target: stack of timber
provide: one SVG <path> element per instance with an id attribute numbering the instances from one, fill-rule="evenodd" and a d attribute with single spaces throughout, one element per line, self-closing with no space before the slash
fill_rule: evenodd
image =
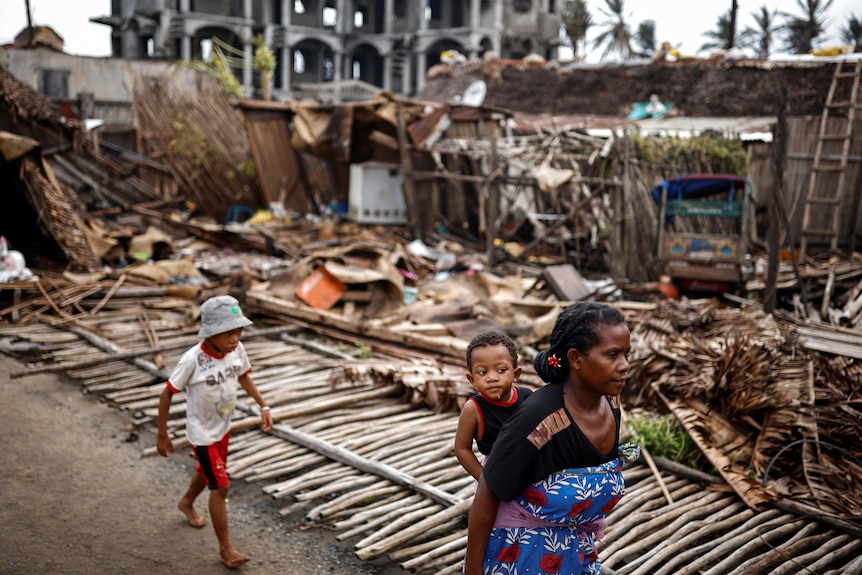
<path id="1" fill-rule="evenodd" d="M 466 543 L 466 515 L 476 485 L 456 461 L 452 448 L 459 408 L 471 391 L 464 378 L 462 360 L 451 355 L 429 353 L 403 338 L 399 344 L 329 328 L 322 322 L 294 322 L 257 315 L 258 325 L 243 334 L 258 386 L 270 404 L 276 424 L 272 433 L 262 434 L 254 402 L 241 395 L 234 424 L 229 471 L 234 479 L 260 485 L 262 496 L 270 497 L 287 521 L 305 520 L 331 526 L 364 559 L 388 558 L 412 573 L 458 574 Z M 860 455 L 853 430 L 858 429 L 859 363 L 843 356 L 829 361 L 843 366 L 844 374 L 813 385 L 814 405 L 806 408 L 808 430 L 815 424 L 821 440 L 839 441 L 844 434 L 850 456 L 841 460 L 845 494 L 830 492 L 829 460 L 837 455 L 826 448 L 818 454 L 810 442 L 794 445 L 791 439 L 766 451 L 777 458 L 763 489 L 743 491 L 730 474 L 708 475 L 656 458 L 655 467 L 640 463 L 626 469 L 627 495 L 609 519 L 609 528 L 600 552 L 607 570 L 618 573 L 789 572 L 804 568 L 817 572 L 855 572 L 862 563 L 862 533 L 858 512 L 850 506 L 860 482 L 853 467 Z M 705 422 L 687 411 L 699 398 L 735 424 L 733 409 L 750 427 L 762 423 L 737 390 L 744 383 L 758 389 L 757 381 L 720 371 L 721 364 L 753 372 L 759 348 L 778 356 L 788 349 L 772 343 L 788 336 L 787 326 L 748 310 L 734 310 L 706 301 L 646 305 L 619 304 L 630 322 L 636 347 L 626 407 L 659 400 L 703 435 L 717 466 L 725 449 L 747 447 L 747 436 L 720 443 Z M 0 348 L 31 363 L 11 378 L 49 370 L 63 372 L 86 393 L 130 414 L 139 427 L 153 430 L 159 397 L 170 368 L 196 339 L 197 323 L 186 305 L 159 305 L 151 301 L 138 307 L 127 305 L 93 314 L 77 313 L 72 321 L 47 322 L 44 315 L 0 327 Z M 801 453 L 816 488 L 813 498 L 774 497 L 769 488 L 776 485 L 799 490 L 788 478 L 798 473 L 791 460 Z M 169 430 L 178 449 L 184 444 L 185 406 L 179 397 L 172 405 Z M 799 346 L 792 351 L 817 373 L 824 358 Z M 747 348 L 727 343 L 730 332 L 747 339 Z M 728 426 L 712 428 L 726 436 Z"/>

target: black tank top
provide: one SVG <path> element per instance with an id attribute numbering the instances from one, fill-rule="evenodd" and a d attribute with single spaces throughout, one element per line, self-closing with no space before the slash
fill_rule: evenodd
<path id="1" fill-rule="evenodd" d="M 514 387 L 511 401 L 505 404 L 493 401 L 479 394 L 473 395 L 470 399 L 476 402 L 482 421 L 482 431 L 481 440 L 476 438 L 476 443 L 479 450 L 483 455 L 489 455 L 503 424 L 519 405 L 529 397 L 533 390 L 527 388 L 520 388 Z"/>

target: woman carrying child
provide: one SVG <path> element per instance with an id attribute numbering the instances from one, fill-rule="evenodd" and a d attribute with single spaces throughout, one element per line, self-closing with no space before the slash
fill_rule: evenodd
<path id="1" fill-rule="evenodd" d="M 622 314 L 611 306 L 581 301 L 563 311 L 554 325 L 549 348 L 536 356 L 533 366 L 547 385 L 533 393 L 505 423 L 485 465 L 470 512 L 465 574 L 520 573 L 597 574 L 601 571 L 595 544 L 601 539 L 607 515 L 624 494 L 623 465 L 638 458 L 637 445 L 619 445 L 620 410 L 617 400 L 629 371 L 630 333 Z"/>

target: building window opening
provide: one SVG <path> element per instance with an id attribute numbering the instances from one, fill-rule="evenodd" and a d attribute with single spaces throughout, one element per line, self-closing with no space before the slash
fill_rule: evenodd
<path id="1" fill-rule="evenodd" d="M 325 7 L 323 10 L 323 26 L 329 28 L 334 28 L 336 25 L 338 17 L 338 13 L 336 8 L 330 7 Z"/>
<path id="2" fill-rule="evenodd" d="M 204 39 L 200 41 L 201 54 L 201 58 L 203 62 L 210 62 L 212 57 L 212 51 L 213 43 L 211 39 Z"/>
<path id="3" fill-rule="evenodd" d="M 333 81 L 335 74 L 335 69 L 333 57 L 328 55 L 323 58 L 323 81 Z"/>
<path id="4" fill-rule="evenodd" d="M 68 79 L 70 72 L 66 70 L 46 70 L 41 70 L 40 81 L 40 92 L 50 98 L 68 98 Z"/>
<path id="5" fill-rule="evenodd" d="M 358 29 L 363 28 L 365 23 L 365 15 L 362 10 L 357 10 L 354 14 L 354 27 Z"/>
<path id="6" fill-rule="evenodd" d="M 306 10 L 305 3 L 301 0 L 294 0 L 294 12 L 297 14 L 305 14 Z"/>
<path id="7" fill-rule="evenodd" d="M 304 74 L 306 70 L 306 63 L 304 55 L 299 49 L 294 52 L 293 62 L 293 66 L 295 74 Z"/>
<path id="8" fill-rule="evenodd" d="M 532 5 L 532 0 L 514 0 L 513 5 L 515 12 L 522 13 L 527 13 L 531 11 Z"/>
<path id="9" fill-rule="evenodd" d="M 353 63 L 352 68 L 352 78 L 355 79 L 361 79 L 361 63 L 357 60 L 356 59 Z"/>
<path id="10" fill-rule="evenodd" d="M 406 13 L 407 5 L 406 7 L 407 1 L 395 1 L 393 9 L 393 14 L 395 18 L 399 19 L 406 18 Z"/>

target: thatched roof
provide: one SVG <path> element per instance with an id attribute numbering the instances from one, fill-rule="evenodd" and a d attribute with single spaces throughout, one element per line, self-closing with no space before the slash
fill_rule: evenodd
<path id="1" fill-rule="evenodd" d="M 25 27 L 16 35 L 11 46 L 15 48 L 23 48 L 46 47 L 52 50 L 63 52 L 64 40 L 52 27 L 43 25 L 38 25 L 31 28 Z"/>
<path id="2" fill-rule="evenodd" d="M 79 121 L 62 117 L 56 106 L 30 86 L 18 80 L 7 70 L 0 68 L 0 110 L 8 111 L 9 124 L 0 125 L 0 130 L 20 128 L 29 133 L 21 135 L 4 131 L 0 143 L 5 151 L 10 147 L 22 151 L 20 141 L 31 142 L 31 146 L 26 152 L 3 153 L 0 157 L 0 167 L 6 164 L 18 164 L 18 168 L 4 171 L 4 178 L 10 179 L 3 186 L 10 191 L 21 191 L 38 217 L 31 229 L 41 229 L 45 235 L 53 238 L 65 254 L 72 269 L 78 271 L 90 271 L 98 269 L 102 263 L 89 244 L 85 223 L 86 213 L 80 201 L 73 191 L 60 183 L 42 157 L 41 148 L 49 144 L 38 140 L 40 135 L 51 134 L 52 146 L 56 137 L 73 144 L 73 148 L 81 148 L 85 134 Z M 24 130 L 25 126 L 33 129 Z"/>
<path id="3" fill-rule="evenodd" d="M 41 94 L 31 86 L 15 78 L 9 70 L 0 66 L 0 107 L 7 108 L 13 118 L 20 121 L 37 122 L 53 128 L 60 128 L 71 136 L 83 129 L 83 124 L 77 120 L 63 117 L 58 106 Z"/>

